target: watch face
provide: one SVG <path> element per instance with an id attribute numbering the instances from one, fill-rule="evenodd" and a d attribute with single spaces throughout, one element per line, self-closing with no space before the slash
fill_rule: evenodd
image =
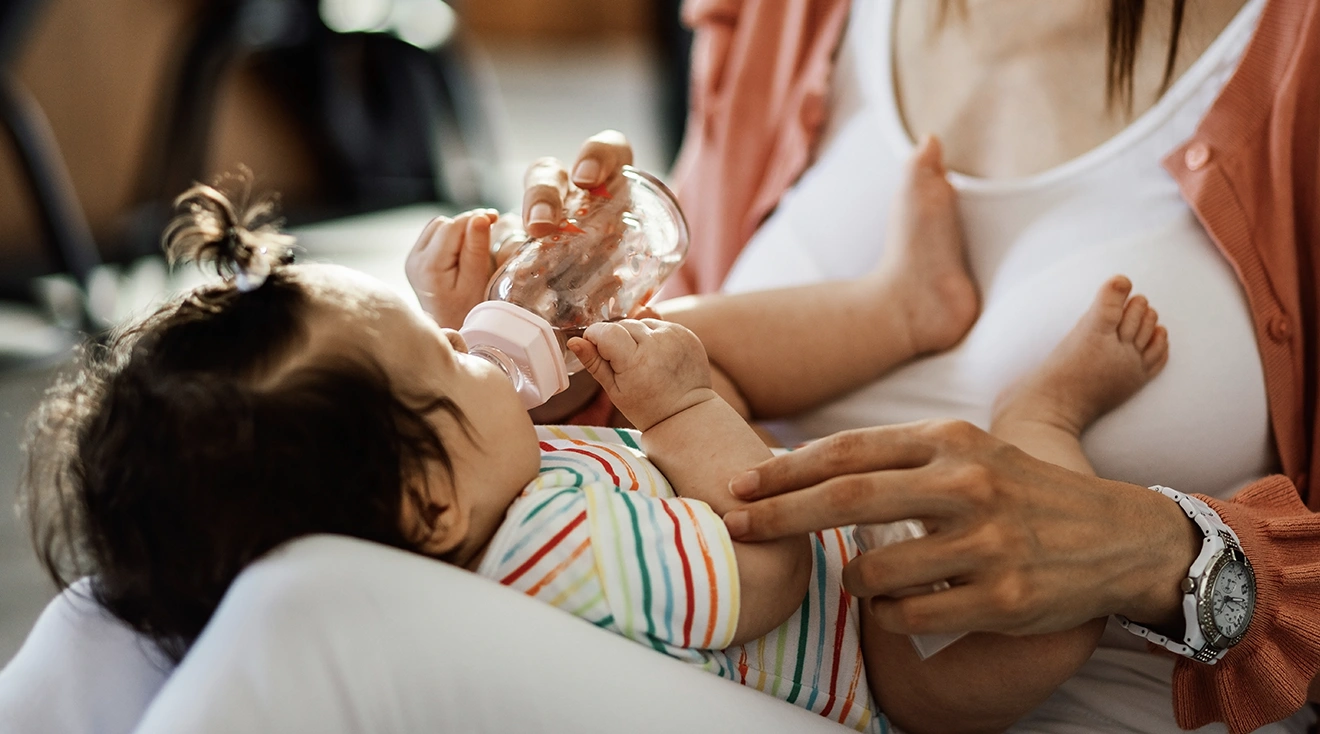
<path id="1" fill-rule="evenodd" d="M 1228 638 L 1236 638 L 1244 633 L 1254 611 L 1255 595 L 1254 577 L 1248 566 L 1238 560 L 1230 560 L 1221 567 L 1214 580 L 1211 595 L 1213 607 L 1213 621 L 1220 634 Z"/>

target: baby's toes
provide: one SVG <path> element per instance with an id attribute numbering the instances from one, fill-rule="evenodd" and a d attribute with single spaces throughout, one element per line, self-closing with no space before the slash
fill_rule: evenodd
<path id="1" fill-rule="evenodd" d="M 927 176 L 943 178 L 944 172 L 942 157 L 942 146 L 938 138 L 928 135 L 920 140 L 909 161 L 908 175 L 914 180 Z"/>
<path id="2" fill-rule="evenodd" d="M 1099 290 L 1084 320 L 1089 322 L 1090 328 L 1103 333 L 1110 333 L 1117 327 L 1123 315 L 1124 304 L 1131 289 L 1131 282 L 1125 277 L 1120 275 L 1109 279 Z"/>
<path id="3" fill-rule="evenodd" d="M 1148 311 L 1148 301 L 1144 296 L 1138 295 L 1128 300 L 1117 328 L 1117 332 L 1121 341 L 1125 343 L 1132 343 L 1139 331 L 1143 321 Z"/>
<path id="4" fill-rule="evenodd" d="M 1161 371 L 1167 362 L 1168 356 L 1168 333 L 1164 326 L 1156 326 L 1153 330 L 1149 343 L 1142 350 L 1142 362 L 1144 370 L 1149 377 L 1153 377 Z"/>
<path id="5" fill-rule="evenodd" d="M 1138 329 L 1133 341 L 1135 347 L 1139 350 L 1144 350 L 1149 344 L 1158 323 L 1158 315 L 1156 309 L 1152 308 L 1147 309 Z"/>

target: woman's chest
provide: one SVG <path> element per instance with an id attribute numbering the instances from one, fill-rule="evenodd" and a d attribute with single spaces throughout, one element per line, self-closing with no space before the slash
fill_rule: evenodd
<path id="1" fill-rule="evenodd" d="M 1150 154 L 1141 173 L 1123 170 L 1138 159 L 1121 159 L 1033 189 L 992 191 L 966 181 L 958 199 L 969 264 L 982 296 L 983 312 L 967 337 L 953 350 L 910 363 L 856 392 L 780 428 L 784 440 L 792 442 L 855 427 L 943 417 L 961 418 L 986 427 L 995 398 L 1018 378 L 1041 363 L 1086 309 L 1104 279 L 1125 273 L 1155 307 L 1169 332 L 1170 358 L 1164 372 L 1129 401 L 1101 419 L 1084 435 L 1084 449 L 1101 476 L 1146 484 L 1157 483 L 1223 496 L 1274 468 L 1262 368 L 1245 296 L 1231 265 L 1216 248 Z M 876 123 L 857 113 L 833 132 L 818 161 L 762 228 L 731 274 L 726 289 L 736 291 L 852 277 L 874 266 L 882 253 L 889 210 L 873 202 L 891 200 L 901 163 L 890 148 L 866 134 Z"/>
<path id="2" fill-rule="evenodd" d="M 970 268 L 983 298 L 983 312 L 971 332 L 954 350 L 907 364 L 879 381 L 794 422 L 783 438 L 792 441 L 853 427 L 940 417 L 961 418 L 985 426 L 996 395 L 1045 358 L 1086 308 L 1105 278 L 1125 273 L 1157 309 L 1170 337 L 1170 360 L 1162 374 L 1128 402 L 1101 419 L 1084 435 L 1084 448 L 1102 476 L 1223 495 L 1274 468 L 1262 367 L 1244 294 L 1232 268 L 1208 237 L 1158 162 L 1190 134 L 1232 68 L 1233 49 L 1223 49 L 1183 80 L 1157 111 L 1085 155 L 1030 178 L 996 181 L 954 175 Z M 749 244 L 726 281 L 726 290 L 739 291 L 853 277 L 875 265 L 883 249 L 890 207 L 911 144 L 883 80 L 889 77 L 880 57 L 871 60 L 855 26 L 840 52 L 830 124 L 817 158 Z M 1253 19 L 1244 13 L 1239 32 Z"/>

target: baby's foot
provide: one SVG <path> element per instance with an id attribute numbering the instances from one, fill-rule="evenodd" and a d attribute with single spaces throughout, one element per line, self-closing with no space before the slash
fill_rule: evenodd
<path id="1" fill-rule="evenodd" d="M 1168 355 L 1167 330 L 1157 323 L 1157 313 L 1141 295 L 1128 298 L 1133 285 L 1125 276 L 1115 276 L 1103 285 L 1090 308 L 1039 368 L 1025 376 L 997 402 L 993 423 L 1016 420 L 1044 422 L 1077 436 L 1097 418 L 1128 399 L 1164 368 Z"/>
<path id="2" fill-rule="evenodd" d="M 946 177 L 940 144 L 935 137 L 925 137 L 906 167 L 904 184 L 895 197 L 884 257 L 872 276 L 882 283 L 882 292 L 894 293 L 902 305 L 913 355 L 946 350 L 957 343 L 973 325 L 979 312 L 979 296 L 967 268 L 963 238 L 957 214 L 956 194 Z"/>

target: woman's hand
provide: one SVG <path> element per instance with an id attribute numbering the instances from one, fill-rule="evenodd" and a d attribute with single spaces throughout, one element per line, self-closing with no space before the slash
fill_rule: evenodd
<path id="1" fill-rule="evenodd" d="M 1063 631 L 1109 614 L 1122 614 L 1146 624 L 1180 626 L 1182 593 L 1178 587 L 1199 548 L 1200 535 L 1174 502 L 1144 488 L 1075 473 L 1036 459 L 962 421 L 939 421 L 842 432 L 771 460 L 730 482 L 736 497 L 757 501 L 724 517 L 734 540 L 772 539 L 857 523 L 881 523 L 919 517 L 926 525 L 930 535 L 863 553 L 844 568 L 843 583 L 849 592 L 870 602 L 873 615 L 885 630 L 900 633 L 987 631 L 1019 635 Z M 942 579 L 953 584 L 948 590 L 898 598 L 914 588 L 926 588 Z"/>
<path id="2" fill-rule="evenodd" d="M 614 130 L 605 130 L 587 139 L 581 148 L 570 174 L 559 160 L 552 158 L 541 158 L 528 169 L 524 181 L 525 187 L 522 216 L 526 231 L 532 238 L 551 234 L 559 224 L 569 181 L 582 189 L 591 189 L 607 183 L 619 174 L 623 166 L 632 164 L 633 152 L 624 134 Z"/>

